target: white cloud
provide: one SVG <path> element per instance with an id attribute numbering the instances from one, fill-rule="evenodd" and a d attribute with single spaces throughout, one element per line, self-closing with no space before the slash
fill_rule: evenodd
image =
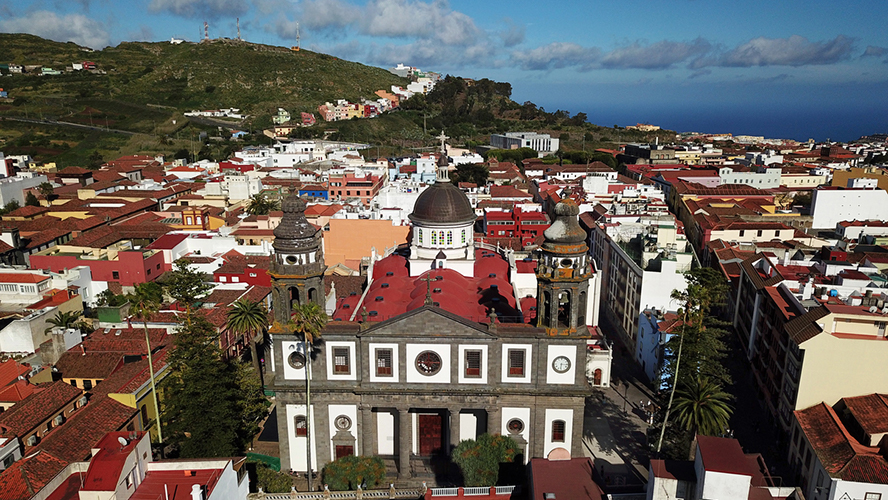
<path id="1" fill-rule="evenodd" d="M 720 66 L 735 67 L 768 66 L 797 66 L 833 64 L 849 57 L 852 49 L 853 39 L 839 34 L 835 39 L 818 42 L 811 42 L 806 38 L 798 35 L 794 35 L 787 38 L 769 38 L 761 37 L 755 38 L 737 47 L 718 58 L 715 64 Z"/>
<path id="2" fill-rule="evenodd" d="M 510 18 L 505 19 L 506 29 L 498 34 L 506 47 L 513 47 L 523 42 L 526 34 L 526 26 L 515 24 Z"/>
<path id="3" fill-rule="evenodd" d="M 353 6 L 337 0 L 309 0 L 301 3 L 302 7 L 302 14 L 300 17 L 300 23 L 307 28 L 312 29 L 339 29 L 347 26 L 359 18 L 361 14 L 358 7 Z"/>
<path id="4" fill-rule="evenodd" d="M 604 55 L 601 62 L 603 68 L 625 69 L 631 68 L 644 69 L 665 69 L 690 58 L 702 56 L 711 50 L 711 44 L 703 38 L 699 38 L 691 42 L 677 42 L 664 40 L 651 45 L 643 46 L 636 42 L 629 46 L 616 49 Z"/>
<path id="5" fill-rule="evenodd" d="M 223 16 L 232 16 L 241 15 L 245 13 L 249 10 L 250 4 L 249 0 L 151 0 L 149 4 L 149 9 L 155 12 L 166 11 L 182 17 L 195 18 L 217 19 Z"/>
<path id="6" fill-rule="evenodd" d="M 27 33 L 62 42 L 72 41 L 77 44 L 97 49 L 103 48 L 110 43 L 109 33 L 101 22 L 80 14 L 69 14 L 62 16 L 50 11 L 34 11 L 23 17 L 0 20 L 0 32 L 15 33 Z"/>
<path id="7" fill-rule="evenodd" d="M 555 42 L 527 51 L 516 51 L 512 53 L 512 60 L 522 68 L 528 70 L 544 70 L 576 66 L 583 70 L 588 70 L 592 68 L 592 64 L 600 58 L 601 53 L 600 49 L 593 47 L 586 47 L 570 42 Z"/>

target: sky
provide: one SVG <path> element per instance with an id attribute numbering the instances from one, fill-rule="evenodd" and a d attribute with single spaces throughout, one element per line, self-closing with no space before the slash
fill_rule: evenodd
<path id="1" fill-rule="evenodd" d="M 385 68 L 400 63 L 446 74 L 511 82 L 516 102 L 532 101 L 550 111 L 586 112 L 591 123 L 607 126 L 649 123 L 673 130 L 758 135 L 774 138 L 852 140 L 864 134 L 888 132 L 888 3 L 884 0 L 743 0 L 580 0 L 572 1 L 508 0 L 105 0 L 0 0 L 0 32 L 25 32 L 60 41 L 71 41 L 97 49 L 131 40 L 162 41 L 175 37 L 193 41 L 202 36 L 204 20 L 209 23 L 209 37 L 237 37 L 236 18 L 240 19 L 241 37 L 250 42 L 287 46 L 296 45 L 297 22 L 302 48 Z"/>

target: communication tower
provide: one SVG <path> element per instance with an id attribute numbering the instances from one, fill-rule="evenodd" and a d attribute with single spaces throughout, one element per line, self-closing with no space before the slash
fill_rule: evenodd
<path id="1" fill-rule="evenodd" d="M 208 32 L 208 24 L 205 20 L 204 25 L 204 39 L 205 41 L 209 41 Z"/>

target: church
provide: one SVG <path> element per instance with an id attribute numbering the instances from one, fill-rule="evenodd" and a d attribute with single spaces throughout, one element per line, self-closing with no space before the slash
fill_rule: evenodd
<path id="1" fill-rule="evenodd" d="M 426 479 L 432 461 L 448 454 L 460 441 L 488 433 L 510 435 L 524 449 L 524 459 L 543 457 L 556 448 L 565 448 L 575 456 L 581 455 L 585 398 L 594 386 L 608 386 L 612 351 L 597 330 L 598 280 L 573 200 L 562 201 L 555 209 L 556 219 L 547 230 L 537 258 L 517 259 L 512 252 L 475 243 L 473 229 L 476 215 L 466 195 L 448 180 L 446 152 L 442 146 L 436 181 L 420 195 L 410 216 L 412 227 L 410 242 L 372 259 L 363 293 L 339 298 L 310 364 L 310 407 L 306 408 L 306 347 L 293 335 L 273 335 L 269 387 L 275 392 L 282 470 L 306 471 L 309 445 L 313 471 L 344 455 L 375 455 L 384 459 L 400 481 Z M 286 322 L 294 305 L 312 302 L 324 307 L 323 233 L 306 221 L 304 201 L 292 194 L 281 204 L 285 215 L 276 230 L 271 270 L 275 321 Z"/>

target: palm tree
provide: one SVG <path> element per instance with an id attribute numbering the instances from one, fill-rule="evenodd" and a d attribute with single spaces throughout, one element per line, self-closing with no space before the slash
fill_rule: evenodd
<path id="1" fill-rule="evenodd" d="M 674 408 L 677 423 L 694 434 L 709 435 L 720 435 L 727 429 L 732 410 L 730 403 L 731 395 L 723 391 L 721 385 L 705 377 L 695 377 L 690 383 L 678 390 Z"/>
<path id="2" fill-rule="evenodd" d="M 246 299 L 241 299 L 234 303 L 227 316 L 227 328 L 232 331 L 238 334 L 243 334 L 248 340 L 250 347 L 253 367 L 256 373 L 261 377 L 261 368 L 259 364 L 259 359 L 257 345 L 262 338 L 264 331 L 268 325 L 267 311 L 262 304 Z"/>
<path id="3" fill-rule="evenodd" d="M 50 326 L 45 329 L 44 333 L 49 333 L 54 328 L 62 328 L 64 329 L 73 328 L 81 314 L 79 311 L 70 311 L 64 312 L 58 311 L 54 318 L 47 319 L 47 322 Z"/>
<path id="4" fill-rule="evenodd" d="M 162 302 L 163 292 L 161 286 L 156 283 L 148 282 L 136 285 L 134 292 L 128 296 L 131 306 L 131 313 L 137 318 L 142 319 L 144 327 L 152 395 L 157 418 L 156 425 L 158 440 L 161 446 L 161 453 L 163 456 L 163 439 L 161 427 L 160 410 L 157 396 L 151 348 L 147 321 L 149 317 L 158 311 Z"/>
<path id="5" fill-rule="evenodd" d="M 290 319 L 286 325 L 281 325 L 275 321 L 272 332 L 291 332 L 302 339 L 304 343 L 306 354 L 305 370 L 306 376 L 306 430 L 307 444 L 306 448 L 307 464 L 307 475 L 309 491 L 313 490 L 311 446 L 311 435 L 310 386 L 311 374 L 310 367 L 311 361 L 316 355 L 314 347 L 321 339 L 322 331 L 327 322 L 327 315 L 317 303 L 308 303 L 296 306 L 292 311 Z"/>
<path id="6" fill-rule="evenodd" d="M 272 211 L 280 209 L 280 202 L 269 198 L 263 193 L 259 193 L 252 197 L 246 209 L 246 211 L 252 215 L 267 215 Z"/>

